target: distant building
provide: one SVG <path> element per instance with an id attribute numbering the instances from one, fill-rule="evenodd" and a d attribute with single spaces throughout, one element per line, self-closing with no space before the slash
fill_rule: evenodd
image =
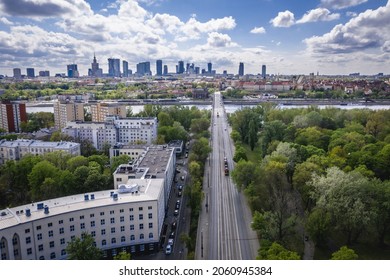
<path id="1" fill-rule="evenodd" d="M 123 66 L 122 69 L 123 67 L 122 77 L 129 77 L 129 69 L 128 62 L 124 60 L 123 59 L 122 66 Z"/>
<path id="2" fill-rule="evenodd" d="M 69 64 L 71 65 L 67 65 L 67 76 L 70 78 L 78 78 L 79 76 L 79 74 L 77 64 Z"/>
<path id="3" fill-rule="evenodd" d="M 192 98 L 195 99 L 205 99 L 209 98 L 209 92 L 207 88 L 196 88 L 192 90 Z"/>
<path id="4" fill-rule="evenodd" d="M 124 105 L 119 104 L 115 103 L 98 103 L 94 104 L 91 104 L 91 108 L 92 122 L 104 122 L 108 116 L 112 115 L 117 116 L 121 118 L 126 118 L 127 111 L 126 110 L 126 106 Z"/>
<path id="5" fill-rule="evenodd" d="M 239 63 L 239 68 L 238 75 L 240 76 L 244 76 L 244 63 L 242 62 Z"/>
<path id="6" fill-rule="evenodd" d="M 137 64 L 137 75 L 141 77 L 144 76 L 149 76 L 151 75 L 150 66 L 150 62 L 142 62 Z"/>
<path id="7" fill-rule="evenodd" d="M 89 69 L 89 71 L 88 75 L 94 77 L 101 77 L 103 76 L 103 72 L 101 68 L 99 68 L 99 63 L 98 63 L 95 55 L 94 54 L 93 62 L 91 64 L 91 69 Z"/>
<path id="8" fill-rule="evenodd" d="M 168 75 L 168 66 L 166 65 L 164 65 L 164 68 L 163 75 Z"/>
<path id="9" fill-rule="evenodd" d="M 206 71 L 210 74 L 212 74 L 212 64 L 210 61 L 207 65 L 207 66 L 208 71 Z"/>
<path id="10" fill-rule="evenodd" d="M 22 103 L 13 102 L 7 101 L 3 101 L 0 106 L 0 114 L 1 122 L 0 124 L 2 129 L 3 129 L 7 132 L 17 132 L 17 133 L 21 132 L 21 123 L 23 122 L 27 122 L 26 104 Z"/>
<path id="11" fill-rule="evenodd" d="M 119 77 L 121 76 L 120 69 L 120 59 L 114 58 L 109 58 L 108 61 L 108 67 L 109 65 L 108 72 L 108 76 L 113 77 Z"/>
<path id="12" fill-rule="evenodd" d="M 43 71 L 39 71 L 39 77 L 49 77 L 50 75 L 50 71 L 49 70 L 45 70 Z"/>
<path id="13" fill-rule="evenodd" d="M 262 78 L 265 79 L 266 79 L 266 65 L 262 65 Z"/>
<path id="14" fill-rule="evenodd" d="M 35 78 L 35 72 L 34 68 L 28 68 L 26 69 L 27 75 L 27 77 L 30 78 Z"/>
<path id="15" fill-rule="evenodd" d="M 13 71 L 13 77 L 16 79 L 20 79 L 22 78 L 21 69 L 19 68 L 14 68 Z"/>
<path id="16" fill-rule="evenodd" d="M 61 129 L 65 127 L 66 127 L 68 121 L 83 121 L 84 119 L 84 103 L 71 101 L 58 101 L 53 103 L 54 111 L 54 116 L 55 126 L 57 129 Z"/>
<path id="17" fill-rule="evenodd" d="M 184 65 L 184 61 L 179 61 L 177 67 L 177 74 L 183 74 L 185 71 Z"/>
<path id="18" fill-rule="evenodd" d="M 36 155 L 42 155 L 50 152 L 59 151 L 63 151 L 73 156 L 77 156 L 80 155 L 80 144 L 71 142 L 47 142 L 36 140 L 19 139 L 12 141 L 0 140 L 0 164 L 4 164 L 6 161 L 13 160 L 19 160 L 25 156 L 29 154 Z"/>
<path id="19" fill-rule="evenodd" d="M 158 76 L 162 76 L 163 74 L 162 60 L 157 60 L 156 63 L 156 75 Z"/>

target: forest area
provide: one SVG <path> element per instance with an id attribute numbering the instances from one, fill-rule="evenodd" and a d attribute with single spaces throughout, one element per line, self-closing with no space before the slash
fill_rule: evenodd
<path id="1" fill-rule="evenodd" d="M 247 195 L 253 214 L 253 227 L 258 233 L 262 249 L 258 258 L 266 258 L 266 252 L 276 244 L 296 257 L 303 258 L 305 242 L 311 241 L 315 245 L 314 259 L 330 259 L 333 254 L 342 247 L 354 252 L 351 258 L 368 259 L 390 259 L 390 111 L 362 109 L 345 110 L 333 108 L 320 109 L 314 106 L 306 108 L 288 109 L 279 109 L 270 103 L 251 108 L 244 108 L 230 115 L 229 120 L 232 129 L 231 136 L 235 144 L 234 160 L 236 164 L 231 176 L 239 189 Z"/>

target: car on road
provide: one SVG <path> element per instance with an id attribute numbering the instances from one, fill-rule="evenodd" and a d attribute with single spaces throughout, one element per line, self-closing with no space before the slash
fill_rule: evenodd
<path id="1" fill-rule="evenodd" d="M 185 180 L 185 176 L 183 174 L 181 177 L 182 182 L 183 181 Z"/>
<path id="2" fill-rule="evenodd" d="M 177 222 L 176 221 L 171 224 L 171 229 L 174 230 L 175 230 L 177 226 Z"/>
<path id="3" fill-rule="evenodd" d="M 174 211 L 174 216 L 178 216 L 179 212 L 178 208 L 177 210 L 176 208 Z"/>
<path id="4" fill-rule="evenodd" d="M 176 202 L 175 209 L 179 209 L 180 207 L 180 200 L 177 200 Z"/>
<path id="5" fill-rule="evenodd" d="M 182 196 L 182 191 L 178 191 L 177 196 L 180 197 Z"/>
<path id="6" fill-rule="evenodd" d="M 175 235 L 175 231 L 173 230 L 172 230 L 169 236 L 169 239 L 174 239 Z"/>
<path id="7" fill-rule="evenodd" d="M 182 191 L 183 190 L 183 186 L 181 185 L 179 185 L 178 188 L 179 191 Z"/>
<path id="8" fill-rule="evenodd" d="M 170 255 L 172 252 L 172 246 L 168 244 L 166 247 L 165 253 L 166 255 Z"/>
<path id="9" fill-rule="evenodd" d="M 172 238 L 168 239 L 168 245 L 173 246 L 174 240 L 175 239 Z"/>

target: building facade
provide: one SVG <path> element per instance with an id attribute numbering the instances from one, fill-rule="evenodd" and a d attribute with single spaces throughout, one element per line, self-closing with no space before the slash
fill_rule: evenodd
<path id="1" fill-rule="evenodd" d="M 239 63 L 239 68 L 238 75 L 240 76 L 244 76 L 244 63 L 242 62 Z"/>
<path id="2" fill-rule="evenodd" d="M 129 77 L 129 69 L 128 62 L 124 60 L 122 62 L 123 73 L 122 71 L 122 77 Z"/>
<path id="3" fill-rule="evenodd" d="M 136 179 L 128 181 L 128 184 L 123 184 L 116 190 L 109 190 L 58 198 L 7 209 L 0 210 L 0 255 L 2 260 L 36 260 L 67 259 L 66 247 L 68 242 L 78 237 L 82 237 L 86 232 L 92 235 L 98 248 L 102 249 L 106 258 L 110 258 L 123 251 L 127 251 L 133 255 L 144 254 L 157 251 L 165 213 L 164 204 L 163 179 Z"/>
<path id="4" fill-rule="evenodd" d="M 65 127 L 66 127 L 67 122 L 72 121 L 83 121 L 84 119 L 84 104 L 80 102 L 66 101 L 64 101 L 60 100 L 53 103 L 54 115 L 55 126 L 57 129 L 61 129 Z"/>
<path id="5" fill-rule="evenodd" d="M 7 101 L 3 101 L 0 105 L 0 115 L 1 121 L 0 125 L 2 129 L 3 129 L 7 132 L 21 132 L 21 123 L 23 122 L 27 122 L 26 104 L 22 103 L 13 102 Z"/>
<path id="6" fill-rule="evenodd" d="M 127 113 L 125 104 L 123 105 L 115 103 L 98 103 L 94 104 L 91 104 L 91 110 L 92 122 L 103 122 L 105 121 L 107 116 L 111 115 L 118 116 L 121 118 L 126 118 L 126 113 Z"/>
<path id="7" fill-rule="evenodd" d="M 27 77 L 30 78 L 35 78 L 35 69 L 33 68 L 28 68 L 26 69 Z"/>
<path id="8" fill-rule="evenodd" d="M 136 65 L 137 71 L 137 75 L 140 76 L 147 76 L 151 75 L 150 66 L 150 62 L 141 62 Z"/>
<path id="9" fill-rule="evenodd" d="M 162 60 L 157 60 L 156 63 L 156 74 L 157 76 L 161 76 L 163 75 L 163 71 Z"/>
<path id="10" fill-rule="evenodd" d="M 114 58 L 109 58 L 108 61 L 108 67 L 109 65 L 108 71 L 108 75 L 111 77 L 119 77 L 121 76 L 120 69 L 120 59 Z"/>
<path id="11" fill-rule="evenodd" d="M 58 151 L 62 151 L 67 153 L 73 156 L 77 156 L 81 154 L 80 149 L 80 144 L 72 142 L 47 142 L 36 140 L 17 139 L 19 140 L 12 141 L 0 140 L 0 165 L 10 160 L 19 160 L 25 156 L 29 154 L 36 155 L 40 155 L 52 152 Z"/>
<path id="12" fill-rule="evenodd" d="M 77 64 L 69 64 L 71 65 L 67 65 L 67 76 L 70 78 L 78 78 L 79 76 L 78 68 Z"/>

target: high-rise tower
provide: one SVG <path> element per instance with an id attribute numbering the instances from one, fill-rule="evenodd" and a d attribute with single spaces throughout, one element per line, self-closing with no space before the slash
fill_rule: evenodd
<path id="1" fill-rule="evenodd" d="M 163 72 L 162 60 L 156 60 L 156 75 L 158 76 L 162 76 Z"/>
<path id="2" fill-rule="evenodd" d="M 109 67 L 108 71 L 108 75 L 111 77 L 120 77 L 120 59 L 114 58 L 109 58 L 108 61 Z"/>
<path id="3" fill-rule="evenodd" d="M 266 65 L 262 65 L 262 78 L 265 79 L 266 79 Z"/>
<path id="4" fill-rule="evenodd" d="M 239 63 L 239 68 L 238 75 L 240 76 L 244 76 L 244 63 L 242 62 Z"/>

